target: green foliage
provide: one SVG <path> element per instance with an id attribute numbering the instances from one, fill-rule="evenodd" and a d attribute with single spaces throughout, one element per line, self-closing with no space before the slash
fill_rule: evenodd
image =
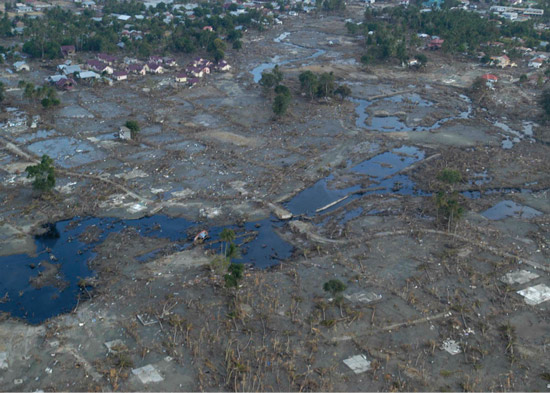
<path id="1" fill-rule="evenodd" d="M 451 231 L 451 228 L 455 227 L 457 223 L 461 218 L 464 212 L 464 208 L 460 204 L 458 200 L 458 194 L 455 190 L 454 192 L 439 190 L 435 195 L 435 203 L 437 210 L 438 220 L 443 220 L 447 225 L 447 230 Z"/>
<path id="2" fill-rule="evenodd" d="M 0 102 L 3 102 L 5 98 L 5 87 L 4 83 L 0 82 Z"/>
<path id="3" fill-rule="evenodd" d="M 272 73 L 275 79 L 275 84 L 277 85 L 281 83 L 284 78 L 284 75 L 277 64 L 274 68 L 272 72 Z"/>
<path id="4" fill-rule="evenodd" d="M 234 287 L 234 288 L 238 287 L 239 282 L 242 278 L 244 269 L 244 265 L 240 264 L 231 263 L 228 268 L 228 272 L 225 276 L 224 274 L 224 279 L 226 287 L 230 288 Z"/>
<path id="5" fill-rule="evenodd" d="M 482 77 L 477 77 L 473 82 L 471 87 L 470 90 L 471 94 L 475 96 L 481 96 L 485 94 L 488 90 L 487 83 Z"/>
<path id="6" fill-rule="evenodd" d="M 272 108 L 275 115 L 279 117 L 284 115 L 287 111 L 291 101 L 291 95 L 279 94 L 275 97 Z"/>
<path id="7" fill-rule="evenodd" d="M 39 87 L 35 87 L 34 83 L 22 81 L 18 81 L 18 87 L 23 89 L 23 97 L 32 100 L 40 101 L 41 105 L 46 109 L 60 104 L 60 101 L 57 95 L 57 92 L 52 86 L 46 85 Z"/>
<path id="8" fill-rule="evenodd" d="M 355 23 L 351 22 L 347 22 L 345 25 L 347 29 L 349 34 L 354 35 L 356 35 L 357 34 L 359 30 L 359 26 Z"/>
<path id="9" fill-rule="evenodd" d="M 334 92 L 335 94 L 340 95 L 342 101 L 347 97 L 351 95 L 352 92 L 350 87 L 346 85 L 339 85 Z"/>
<path id="10" fill-rule="evenodd" d="M 284 85 L 277 85 L 274 90 L 276 94 L 280 94 L 284 95 L 289 96 L 291 95 L 290 91 L 288 87 Z"/>
<path id="11" fill-rule="evenodd" d="M 341 11 L 345 10 L 346 6 L 346 4 L 344 0 L 316 0 L 316 5 L 318 9 L 321 9 L 325 11 Z"/>
<path id="12" fill-rule="evenodd" d="M 276 79 L 273 73 L 264 71 L 263 73 L 262 71 L 262 77 L 259 82 L 259 83 L 264 89 L 268 90 L 275 86 L 276 84 Z"/>
<path id="13" fill-rule="evenodd" d="M 337 279 L 331 279 L 323 284 L 323 290 L 326 292 L 330 292 L 334 298 L 336 295 L 346 290 L 347 286 L 339 280 Z"/>
<path id="14" fill-rule="evenodd" d="M 309 95 L 312 100 L 315 93 L 316 93 L 319 85 L 318 76 L 312 72 L 308 70 L 308 71 L 303 72 L 299 75 L 299 79 L 301 86 L 302 91 Z"/>
<path id="15" fill-rule="evenodd" d="M 102 2 L 104 15 L 101 21 L 92 20 L 97 15 L 89 9 L 79 14 L 57 7 L 51 7 L 44 11 L 43 17 L 34 19 L 25 18 L 25 23 L 23 51 L 34 58 L 45 58 L 52 59 L 61 57 L 60 45 L 74 45 L 77 51 L 106 52 L 120 51 L 116 45 L 124 28 L 124 24 L 112 17 L 113 13 L 133 15 L 145 12 L 146 16 L 143 20 L 132 19 L 132 29 L 144 32 L 142 40 L 126 39 L 124 51 L 137 56 L 148 57 L 154 48 L 156 53 L 167 51 L 189 53 L 202 49 L 208 51 L 212 57 L 219 57 L 225 50 L 226 41 L 220 38 L 227 35 L 227 40 L 237 46 L 236 41 L 241 38 L 241 31 L 235 31 L 235 26 L 240 25 L 249 28 L 262 26 L 257 22 L 266 20 L 259 10 L 251 9 L 237 16 L 226 14 L 217 2 L 201 3 L 200 7 L 194 10 L 196 18 L 191 20 L 180 11 L 170 10 L 182 18 L 171 23 L 165 24 L 163 12 L 173 7 L 160 2 L 157 7 L 146 10 L 142 2 L 133 0 L 129 1 L 107 0 Z M 4 14 L 0 21 L 0 37 L 11 36 L 12 22 Z M 215 31 L 202 30 L 207 25 L 212 26 Z"/>
<path id="16" fill-rule="evenodd" d="M 125 125 L 131 132 L 131 138 L 135 138 L 139 132 L 140 131 L 140 127 L 137 121 L 135 120 L 127 120 L 125 124 Z"/>
<path id="17" fill-rule="evenodd" d="M 427 56 L 421 53 L 416 55 L 415 54 L 415 59 L 419 62 L 421 66 L 425 66 L 428 62 L 428 60 Z"/>
<path id="18" fill-rule="evenodd" d="M 452 169 L 448 168 L 445 168 L 438 174 L 437 179 L 448 184 L 454 184 L 458 183 L 462 181 L 462 177 L 461 173 L 457 170 Z"/>
<path id="19" fill-rule="evenodd" d="M 238 39 L 234 41 L 233 40 L 232 48 L 236 50 L 240 50 L 242 47 L 242 41 Z"/>
<path id="20" fill-rule="evenodd" d="M 546 89 L 542 94 L 540 100 L 540 104 L 544 112 L 544 115 L 546 119 L 550 118 L 550 89 Z"/>
<path id="21" fill-rule="evenodd" d="M 225 55 L 225 53 L 224 51 L 220 49 L 216 49 L 214 53 L 214 60 L 216 63 L 224 59 Z"/>
<path id="22" fill-rule="evenodd" d="M 40 191 L 48 191 L 52 190 L 55 185 L 55 170 L 53 164 L 53 160 L 47 155 L 43 155 L 39 164 L 27 167 L 25 171 L 27 172 L 27 178 L 33 178 L 33 188 Z"/>
<path id="23" fill-rule="evenodd" d="M 519 80 L 520 83 L 524 83 L 527 82 L 528 78 L 526 74 L 521 74 Z"/>
<path id="24" fill-rule="evenodd" d="M 319 82 L 317 90 L 317 95 L 320 97 L 329 97 L 333 95 L 335 88 L 335 83 L 334 85 L 335 78 L 332 71 L 329 73 L 322 73 L 319 77 Z"/>
<path id="25" fill-rule="evenodd" d="M 210 262 L 210 268 L 217 274 L 222 274 L 228 270 L 226 269 L 230 266 L 230 261 L 224 256 L 220 254 L 221 255 L 218 255 L 214 256 Z"/>

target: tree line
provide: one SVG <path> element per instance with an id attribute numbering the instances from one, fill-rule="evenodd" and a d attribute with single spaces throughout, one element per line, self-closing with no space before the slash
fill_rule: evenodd
<path id="1" fill-rule="evenodd" d="M 545 30 L 539 31 L 534 28 L 535 20 L 520 22 L 507 21 L 493 17 L 484 17 L 477 13 L 459 9 L 450 9 L 452 2 L 446 1 L 440 9 L 435 8 L 427 12 L 422 12 L 419 6 L 412 5 L 408 7 L 390 7 L 382 9 L 366 8 L 363 23 L 359 25 L 349 22 L 345 25 L 351 35 L 364 34 L 366 51 L 362 58 L 363 63 L 371 63 L 396 59 L 402 62 L 417 54 L 417 49 L 423 44 L 417 34 L 423 33 L 432 36 L 437 36 L 443 39 L 442 50 L 448 53 L 466 53 L 470 55 L 475 55 L 482 50 L 490 55 L 500 53 L 503 48 L 497 48 L 485 45 L 489 42 L 500 41 L 505 45 L 505 49 L 512 50 L 511 55 L 515 55 L 513 48 L 519 46 L 537 47 L 541 41 L 550 41 L 550 31 Z"/>
<path id="2" fill-rule="evenodd" d="M 17 21 L 23 21 L 26 27 L 22 34 L 26 40 L 22 50 L 34 58 L 54 59 L 61 57 L 61 46 L 74 45 L 77 51 L 103 52 L 110 53 L 119 51 L 118 42 L 124 42 L 124 51 L 142 57 L 147 57 L 154 53 L 191 53 L 201 50 L 206 50 L 216 59 L 224 58 L 225 45 L 220 45 L 223 36 L 236 50 L 241 47 L 242 32 L 235 27 L 240 25 L 244 28 L 258 28 L 271 21 L 258 10 L 252 8 L 245 13 L 235 16 L 225 12 L 221 5 L 204 3 L 193 11 L 197 17 L 192 21 L 185 15 L 184 10 L 171 10 L 172 14 L 182 19 L 174 18 L 169 24 L 164 21 L 165 15 L 158 9 L 168 7 L 162 2 L 155 8 L 144 11 L 143 4 L 134 1 L 124 2 L 109 0 L 105 3 L 104 13 L 126 13 L 133 15 L 145 12 L 144 19 L 131 19 L 132 30 L 141 31 L 143 35 L 138 39 L 120 35 L 127 23 L 106 15 L 99 21 L 94 19 L 94 13 L 86 9 L 79 15 L 55 6 L 44 11 L 44 17 L 34 19 L 27 16 L 18 16 L 10 21 L 5 13 L 0 20 L 0 37 L 12 36 L 12 29 Z M 211 26 L 214 31 L 204 30 L 204 26 Z"/>

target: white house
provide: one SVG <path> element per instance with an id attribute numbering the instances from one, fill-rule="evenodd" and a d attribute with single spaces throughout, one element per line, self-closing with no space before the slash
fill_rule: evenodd
<path id="1" fill-rule="evenodd" d="M 23 61 L 19 61 L 15 63 L 14 62 L 13 67 L 14 67 L 16 72 L 26 71 L 30 71 L 30 67 Z"/>
<path id="2" fill-rule="evenodd" d="M 527 66 L 538 69 L 543 65 L 544 61 L 545 60 L 539 57 L 538 57 L 530 60 L 530 61 Z"/>
<path id="3" fill-rule="evenodd" d="M 128 74 L 126 71 L 116 71 L 112 74 L 114 79 L 118 81 L 127 80 Z"/>
<path id="4" fill-rule="evenodd" d="M 99 79 L 100 77 L 100 75 L 92 71 L 84 71 L 79 74 L 79 78 L 82 79 Z"/>
<path id="5" fill-rule="evenodd" d="M 175 78 L 176 82 L 183 83 L 187 82 L 188 79 L 186 74 L 184 73 L 179 73 L 181 74 L 177 74 Z"/>

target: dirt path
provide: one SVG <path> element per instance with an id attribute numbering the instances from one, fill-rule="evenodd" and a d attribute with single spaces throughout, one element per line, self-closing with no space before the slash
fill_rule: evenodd
<path id="1" fill-rule="evenodd" d="M 155 202 L 138 194 L 124 186 L 114 181 L 102 176 L 80 173 L 58 168 L 55 168 L 57 172 L 68 176 L 72 176 L 96 180 L 107 183 L 115 187 L 124 192 L 129 196 L 146 204 L 151 204 Z M 5 137 L 0 137 L 0 143 L 4 144 L 5 148 L 14 154 L 32 162 L 38 163 L 40 161 L 36 155 L 26 152 L 14 143 L 10 141 Z"/>

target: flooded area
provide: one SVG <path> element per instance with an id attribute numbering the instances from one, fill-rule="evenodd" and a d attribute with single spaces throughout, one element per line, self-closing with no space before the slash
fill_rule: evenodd
<path id="1" fill-rule="evenodd" d="M 180 251 L 193 247 L 193 238 L 200 230 L 208 229 L 209 237 L 206 248 L 218 249 L 218 245 L 207 246 L 211 243 L 220 243 L 219 234 L 225 228 L 234 229 L 238 238 L 236 244 L 241 247 L 242 257 L 238 262 L 247 263 L 259 268 L 270 267 L 290 257 L 293 247 L 280 238 L 273 229 L 280 225 L 269 219 L 244 224 L 242 227 L 210 227 L 181 218 L 173 218 L 165 216 L 153 216 L 135 220 L 125 220 L 110 218 L 78 218 L 45 225 L 46 233 L 36 236 L 36 249 L 32 256 L 24 254 L 0 257 L 0 266 L 3 272 L 0 278 L 0 292 L 6 294 L 5 299 L 0 305 L 0 311 L 7 311 L 14 317 L 21 318 L 33 324 L 40 323 L 49 318 L 72 310 L 79 300 L 79 296 L 84 293 L 86 279 L 94 275 L 90 266 L 95 255 L 94 248 L 103 241 L 110 233 L 117 233 L 129 228 L 134 228 L 140 236 L 163 238 L 177 244 L 173 250 Z M 90 230 L 95 234 L 90 240 L 87 235 Z"/>
<path id="2" fill-rule="evenodd" d="M 347 203 L 364 195 L 375 193 L 382 194 L 421 195 L 422 191 L 416 190 L 413 182 L 403 175 L 392 176 L 414 163 L 424 158 L 424 152 L 415 147 L 407 146 L 402 146 L 391 151 L 383 153 L 349 168 L 348 173 L 364 175 L 369 184 L 367 188 L 361 187 L 362 179 L 358 179 L 360 183 L 340 189 L 331 188 L 330 183 L 336 179 L 332 174 L 320 180 L 310 187 L 302 191 L 284 205 L 295 215 L 311 215 L 330 204 L 326 211 L 336 208 L 341 203 Z"/>
<path id="3" fill-rule="evenodd" d="M 350 33 L 345 21 L 362 19 L 365 5 L 349 2 L 342 13 L 299 13 L 261 31 L 250 28 L 239 51 L 228 46 L 224 57 L 232 69 L 207 75 L 192 87 L 174 81 L 174 74 L 192 61 L 196 55 L 175 53 L 179 68 L 160 75 L 133 76 L 111 85 L 79 83 L 71 92 L 59 91 L 60 107 L 40 109 L 15 87 L 23 76 L 38 84 L 55 71 L 55 64 L 27 59 L 33 70 L 26 74 L 8 74 L 0 64 L 1 81 L 8 87 L 0 121 L 0 387 L 12 391 L 365 391 L 365 386 L 374 391 L 544 391 L 547 387 L 548 353 L 550 264 L 550 147 L 547 127 L 541 123 L 530 86 L 516 84 L 518 68 L 499 69 L 499 87 L 480 98 L 469 88 L 482 71 L 472 60 L 440 51 L 422 51 L 430 61 L 416 71 L 396 63 L 363 65 L 365 36 Z M 335 86 L 350 86 L 350 97 L 309 97 L 301 90 L 298 75 L 306 70 L 319 74 L 333 72 Z M 285 116 L 273 116 L 273 95 L 258 85 L 262 73 L 279 64 L 293 99 Z M 56 186 L 49 194 L 36 191 L 24 171 L 45 153 L 55 160 Z M 214 257 L 222 252 L 221 231 L 233 228 L 243 272 L 230 271 Z M 120 139 L 118 130 L 129 120 L 135 120 L 141 129 L 132 139 Z M 344 289 L 331 294 L 323 284 L 340 281 Z M 194 243 L 195 235 L 208 231 L 204 244 Z"/>
<path id="4" fill-rule="evenodd" d="M 498 203 L 489 209 L 481 213 L 485 217 L 491 220 L 500 220 L 509 217 L 516 217 L 522 219 L 527 219 L 535 217 L 542 215 L 542 212 L 536 210 L 530 207 L 521 205 L 513 201 L 509 200 L 505 200 Z"/>

